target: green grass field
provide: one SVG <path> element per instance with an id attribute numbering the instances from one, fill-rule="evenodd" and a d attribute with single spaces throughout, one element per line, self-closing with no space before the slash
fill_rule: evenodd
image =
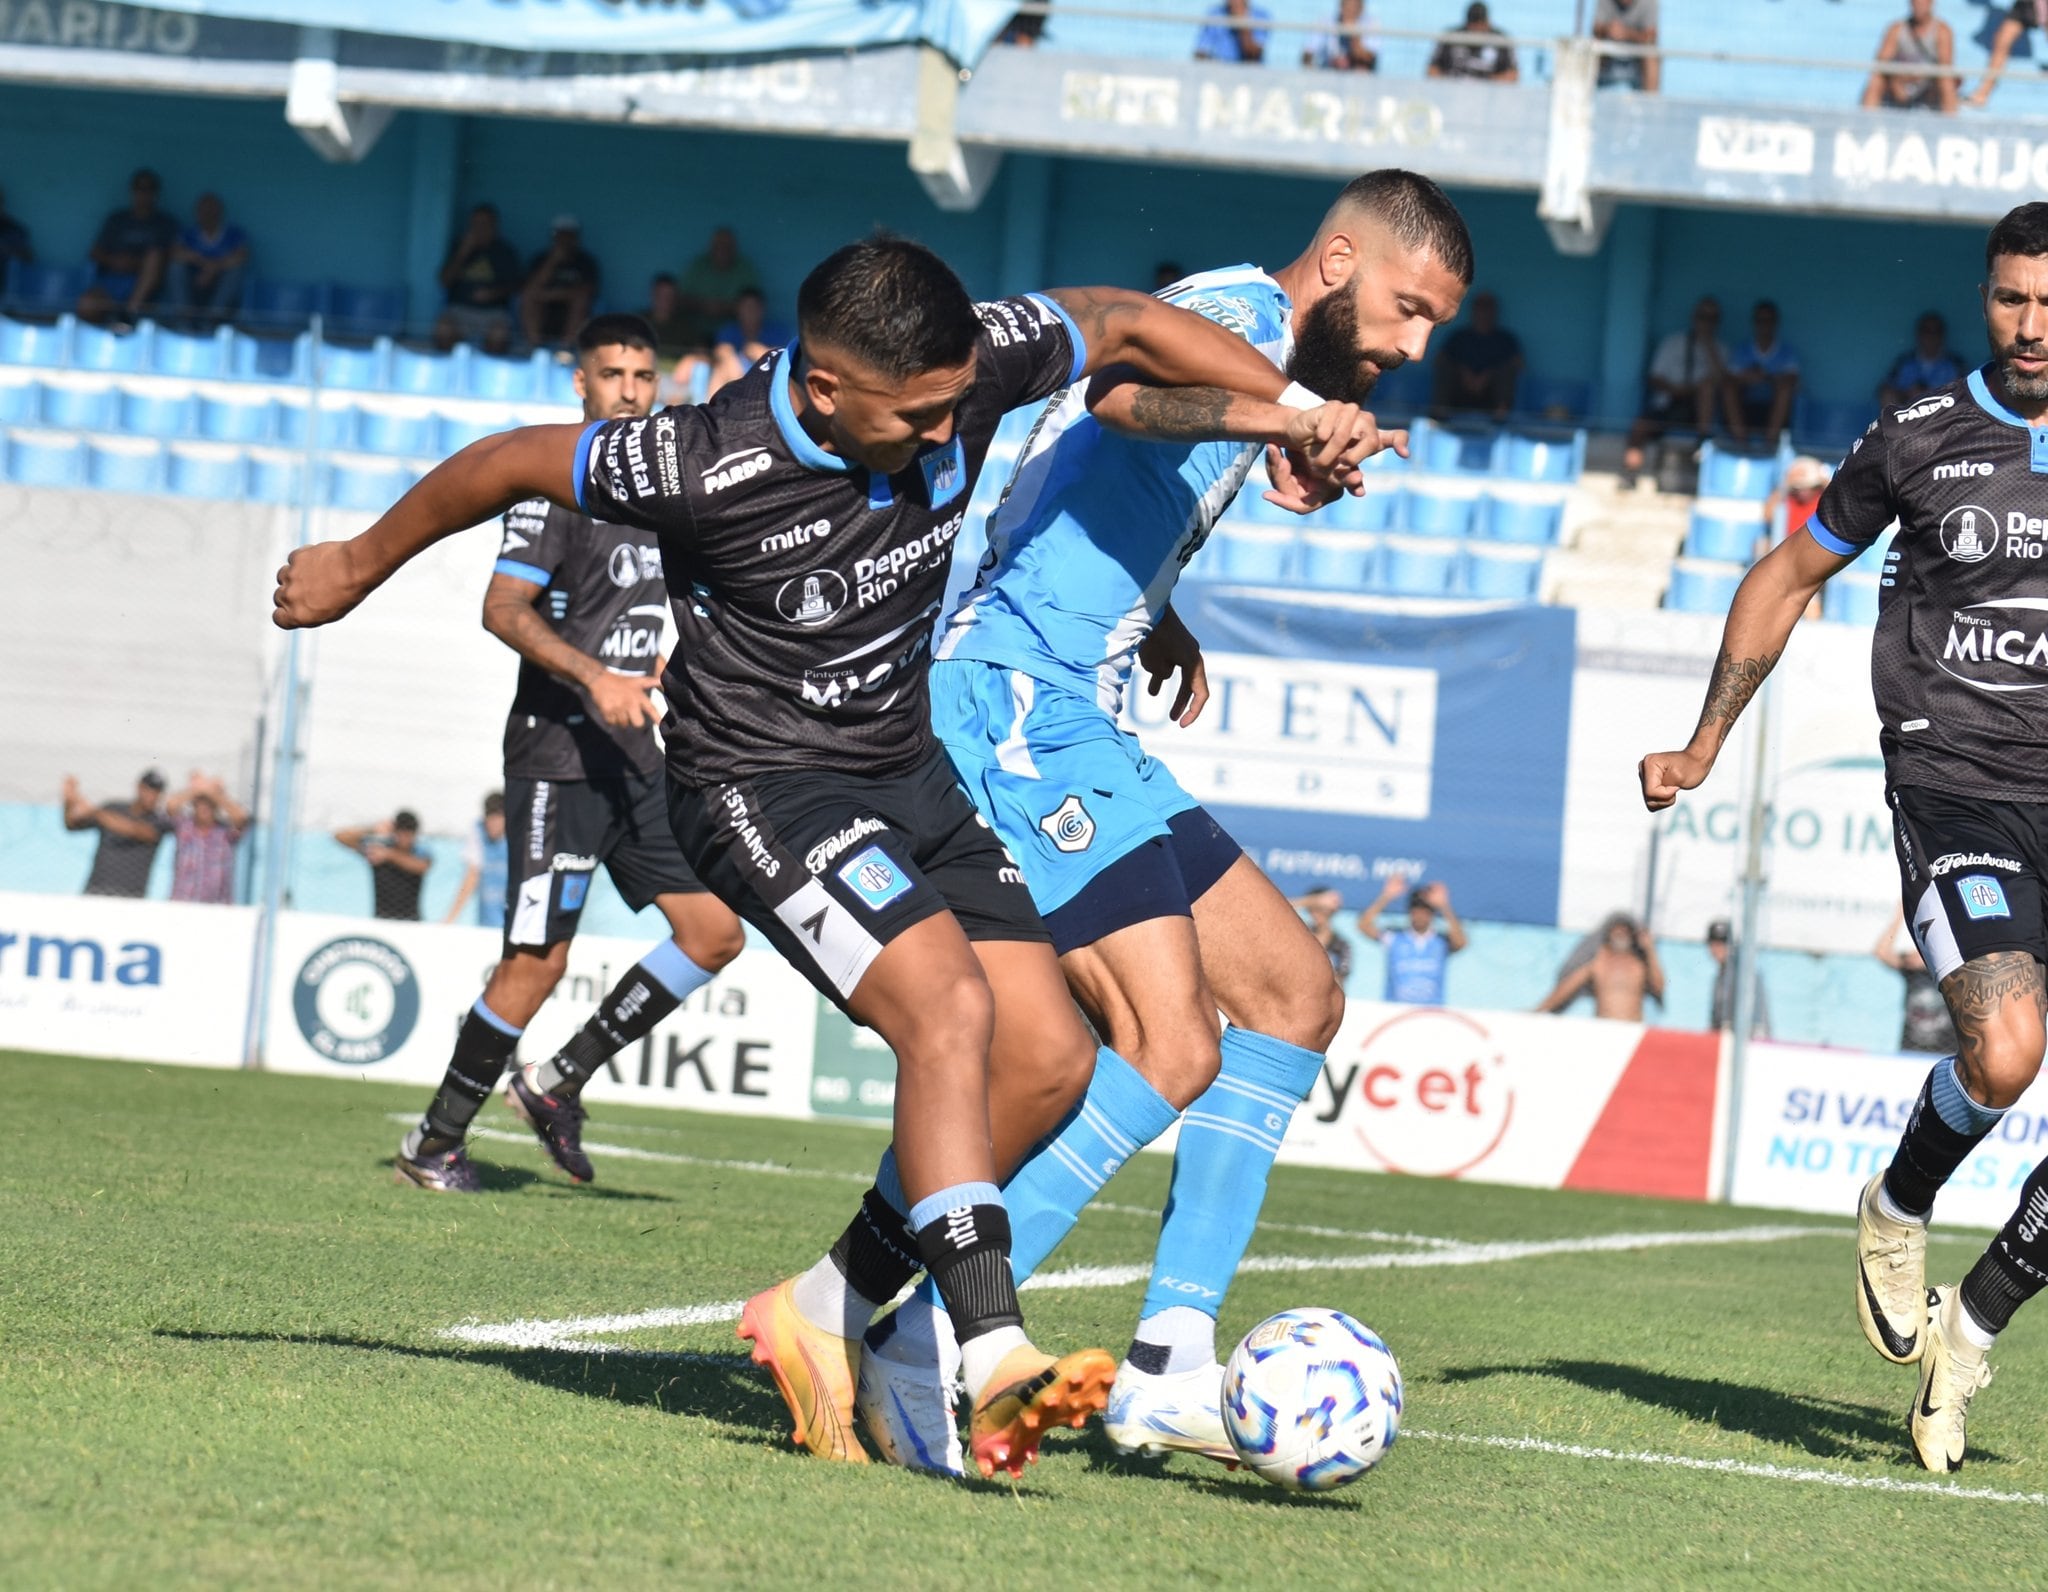
<path id="1" fill-rule="evenodd" d="M 657 1327 L 563 1327 L 565 1320 L 725 1305 L 809 1261 L 842 1225 L 882 1142 L 873 1130 L 607 1109 L 590 1133 L 601 1182 L 573 1190 L 525 1139 L 481 1139 L 489 1193 L 466 1201 L 393 1185 L 387 1158 L 421 1089 L 10 1055 L 0 1060 L 8 1112 L 0 1270 L 0 1580 L 10 1588 L 132 1585 L 499 1587 L 1094 1587 L 1880 1583 L 1964 1573 L 1980 1585 L 2042 1584 L 2048 1565 L 2048 1306 L 2022 1317 L 1997 1350 L 1998 1383 L 1977 1400 L 1972 1461 L 1945 1496 L 1911 1463 L 1902 1434 L 1913 1374 L 1883 1365 L 1864 1346 L 1852 1315 L 1846 1224 L 1709 1207 L 1282 1169 L 1223 1323 L 1233 1336 L 1281 1306 L 1335 1304 L 1380 1328 L 1405 1368 L 1408 1430 L 1382 1469 L 1333 1496 L 1295 1497 L 1191 1458 L 1160 1466 L 1120 1462 L 1096 1432 L 1061 1434 L 1019 1487 L 824 1464 L 790 1449 L 781 1403 L 721 1319 Z M 1140 1156 L 1076 1230 L 1056 1267 L 1141 1268 L 1148 1260 L 1168 1163 Z M 1024 1296 L 1041 1342 L 1124 1347 L 1143 1285 L 1096 1272 Z M 1936 1244 L 1937 1281 L 1967 1267 L 1978 1239 Z M 461 1322 L 522 1329 L 446 1336 Z"/>

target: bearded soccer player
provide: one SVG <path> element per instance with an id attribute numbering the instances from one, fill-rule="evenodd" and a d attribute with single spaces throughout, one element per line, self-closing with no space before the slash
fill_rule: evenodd
<path id="1" fill-rule="evenodd" d="M 1261 460 L 1255 443 L 1132 440 L 1114 429 L 1130 413 L 1162 419 L 1199 401 L 1184 393 L 1133 387 L 1094 407 L 1078 385 L 1052 399 L 990 524 L 990 550 L 939 642 L 932 677 L 934 725 L 982 813 L 1021 866 L 1072 991 L 1104 1042 L 1085 1099 L 1004 1187 L 1019 1282 L 1048 1256 L 1123 1159 L 1180 1121 L 1170 1196 L 1136 1333 L 1110 1394 L 1105 1430 L 1124 1451 L 1187 1451 L 1235 1461 L 1220 1418 L 1216 1317 L 1256 1223 L 1272 1162 L 1294 1108 L 1313 1088 L 1344 1006 L 1326 954 L 1275 885 L 1118 720 L 1138 663 L 1161 685 L 1180 670 L 1174 718 L 1191 723 L 1206 696 L 1197 649 L 1168 604 L 1176 580 Z M 1454 318 L 1474 270 L 1470 236 L 1451 199 L 1429 178 L 1391 169 L 1360 177 L 1341 192 L 1299 258 L 1270 273 L 1248 264 L 1200 273 L 1171 285 L 1160 296 L 1237 334 L 1309 390 L 1363 402 L 1381 372 L 1423 357 L 1433 328 Z M 897 1464 L 958 1473 L 964 1466 L 951 1392 L 958 1361 L 951 1325 L 930 1282 L 866 1334 L 857 1393 L 858 1418 L 875 1447 Z M 1299 510 L 1319 505 L 1276 457 L 1274 500 Z"/>
<path id="2" fill-rule="evenodd" d="M 1768 674 L 1805 606 L 1823 582 L 1898 522 L 1887 564 L 1871 664 L 1906 919 L 1955 1021 L 1959 1053 L 1933 1065 L 1890 1165 L 1866 1185 L 1858 1212 L 1856 1306 L 1867 1339 L 1883 1359 L 1921 1367 L 1908 1422 L 1915 1455 L 1928 1470 L 1956 1471 L 1964 1461 L 1969 1402 L 1990 1379 L 1988 1352 L 2019 1306 L 2048 1284 L 2048 1159 L 2032 1168 L 2012 1217 L 1958 1286 L 1925 1287 L 1925 1237 L 1936 1195 L 2038 1074 L 2044 1051 L 2044 874 L 2048 874 L 2048 638 L 2048 573 L 2039 526 L 2048 518 L 2048 202 L 2014 208 L 1990 230 L 1980 293 L 1992 360 L 1965 378 L 1879 415 L 1838 471 L 1807 528 L 1771 551 L 1746 577 L 1733 602 L 1698 728 L 1685 750 L 1648 755 L 1639 770 L 1647 806 L 1658 811 L 1704 780 L 1737 717 Z"/>
<path id="3" fill-rule="evenodd" d="M 976 305 L 942 260 L 906 239 L 880 238 L 842 248 L 809 275 L 798 295 L 799 339 L 701 405 L 577 428 L 537 427 L 482 441 L 440 466 L 358 539 L 300 550 L 281 573 L 274 617 L 286 626 L 336 620 L 422 547 L 534 493 L 658 535 L 680 642 L 666 672 L 670 822 L 698 877 L 774 943 L 820 990 L 888 1042 L 898 1058 L 895 1153 L 830 1257 L 749 1302 L 740 1327 L 792 1408 L 798 1442 L 829 1458 L 865 1459 L 850 1427 L 860 1336 L 877 1308 L 924 1267 L 932 1272 L 961 1344 L 976 1465 L 1018 1474 L 1051 1424 L 1077 1424 L 1102 1407 L 1116 1362 L 1097 1348 L 1054 1359 L 1026 1339 L 1009 1264 L 1010 1225 L 997 1184 L 1063 1116 L 1085 1086 L 1096 1056 L 1016 867 L 975 810 L 930 730 L 927 642 L 974 481 L 1003 413 L 1098 373 L 1105 402 L 1129 381 L 1217 389 L 1198 402 L 1198 435 L 1291 447 L 1307 467 L 1357 485 L 1356 463 L 1379 445 L 1371 417 L 1300 392 L 1259 351 L 1205 319 L 1119 289 L 1059 290 Z M 1185 433 L 1136 413 L 1123 424 L 1169 438 Z"/>
<path id="4" fill-rule="evenodd" d="M 503 742 L 508 870 L 503 956 L 460 1028 L 447 1072 L 421 1123 L 404 1137 L 395 1161 L 396 1177 L 438 1192 L 477 1192 L 481 1182 L 463 1147 L 467 1129 L 514 1054 L 520 1035 L 560 980 L 595 868 L 602 862 L 629 907 L 657 906 L 673 931 L 639 960 L 562 1050 L 543 1064 L 512 1073 L 506 1099 L 572 1180 L 587 1183 L 594 1173 L 581 1144 L 583 1083 L 615 1052 L 646 1034 L 739 953 L 744 935 L 736 915 L 696 880 L 669 830 L 653 702 L 666 597 L 659 546 L 649 530 L 599 520 L 536 496 L 505 512 L 502 547 L 483 601 L 483 624 L 522 660 Z M 589 321 L 578 334 L 574 384 L 589 422 L 649 415 L 658 385 L 653 331 L 635 315 L 604 315 Z"/>

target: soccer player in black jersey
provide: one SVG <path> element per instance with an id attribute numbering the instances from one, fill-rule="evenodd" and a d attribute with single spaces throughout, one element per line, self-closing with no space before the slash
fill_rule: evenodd
<path id="1" fill-rule="evenodd" d="M 594 1173 L 581 1145 L 583 1084 L 609 1056 L 648 1032 L 738 954 L 744 935 L 736 915 L 696 880 L 669 830 L 651 691 L 659 682 L 659 650 L 667 598 L 657 538 L 648 529 L 603 522 L 538 497 L 506 510 L 501 550 L 484 599 L 483 624 L 522 659 L 504 740 L 508 872 L 503 957 L 461 1026 L 447 1072 L 422 1122 L 405 1136 L 394 1163 L 398 1180 L 438 1191 L 476 1192 L 480 1181 L 463 1148 L 466 1129 L 512 1059 L 521 1032 L 560 981 L 594 870 L 602 862 L 630 907 L 658 906 L 673 932 L 639 959 L 562 1050 L 543 1064 L 513 1071 L 506 1098 L 570 1178 L 586 1183 Z M 577 335 L 575 383 L 588 422 L 646 416 L 658 385 L 653 331 L 635 315 L 604 315 L 589 321 Z"/>
<path id="2" fill-rule="evenodd" d="M 1871 666 L 1907 923 L 1954 1016 L 1959 1052 L 1934 1064 L 1889 1167 L 1867 1184 L 1859 1206 L 1856 1305 L 1868 1341 L 1884 1359 L 1922 1368 L 1908 1423 L 1917 1458 L 1932 1471 L 1961 1468 L 1970 1398 L 1991 1379 L 1986 1352 L 2019 1305 L 2048 1285 L 2048 1159 L 2033 1166 L 2013 1216 L 1958 1287 L 1925 1288 L 1926 1228 L 1936 1194 L 2034 1079 L 2043 1060 L 2048 859 L 2048 434 L 2048 202 L 2016 207 L 1990 230 L 1981 296 L 1992 360 L 1966 378 L 1878 416 L 1838 471 L 1809 526 L 1761 559 L 1736 592 L 1698 727 L 1686 749 L 1645 756 L 1639 772 L 1647 806 L 1658 811 L 1706 778 L 1737 717 L 1775 664 L 1795 623 L 1821 584 L 1898 522 L 1885 567 Z"/>
<path id="3" fill-rule="evenodd" d="M 904 239 L 880 238 L 842 248 L 808 276 L 798 298 L 799 343 L 768 357 L 705 404 L 581 428 L 535 427 L 479 442 L 439 467 L 359 538 L 297 551 L 280 575 L 274 618 L 286 627 L 336 620 L 424 546 L 534 493 L 658 533 L 680 642 L 666 672 L 671 820 L 685 855 L 707 885 L 770 938 L 824 993 L 882 1036 L 898 1057 L 894 1153 L 829 1259 L 749 1302 L 741 1326 L 792 1408 L 798 1440 L 823 1456 L 865 1461 L 850 1426 L 860 1334 L 876 1309 L 922 1268 L 933 1273 L 961 1341 L 977 1466 L 1019 1473 L 1049 1425 L 1078 1423 L 1101 1408 L 1116 1362 L 1099 1348 L 1052 1360 L 1023 1336 L 999 1182 L 1081 1094 L 1095 1057 L 1021 875 L 966 796 L 930 729 L 926 667 L 951 547 L 1001 416 L 1079 380 L 1192 388 L 1124 423 L 1139 434 L 1279 444 L 1312 470 L 1358 485 L 1356 464 L 1380 442 L 1370 415 L 1302 393 L 1253 347 L 1220 326 L 1133 292 L 1082 288 L 975 304 L 942 260 Z"/>

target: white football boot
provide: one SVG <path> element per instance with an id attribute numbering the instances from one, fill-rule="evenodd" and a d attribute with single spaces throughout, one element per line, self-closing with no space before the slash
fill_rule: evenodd
<path id="1" fill-rule="evenodd" d="M 964 1476 L 964 1452 L 954 1405 L 962 1357 L 945 1311 L 933 1309 L 914 1295 L 896 1310 L 882 1317 L 863 1339 L 856 1393 L 856 1414 L 875 1448 L 888 1463 L 951 1476 Z"/>
<path id="2" fill-rule="evenodd" d="M 1139 1371 L 1127 1360 L 1119 1368 L 1104 1416 L 1104 1431 L 1119 1453 L 1156 1456 L 1177 1452 L 1196 1454 L 1235 1467 L 1240 1462 L 1224 1428 L 1221 1413 L 1222 1366 L 1214 1362 L 1187 1372 L 1155 1375 Z"/>

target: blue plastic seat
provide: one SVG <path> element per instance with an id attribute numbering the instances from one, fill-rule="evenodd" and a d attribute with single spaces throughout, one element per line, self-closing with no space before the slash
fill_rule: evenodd
<path id="1" fill-rule="evenodd" d="M 29 316 L 55 316 L 68 314 L 91 281 L 92 269 L 89 265 L 69 265 L 15 262 L 7 276 L 5 299 L 10 311 Z"/>
<path id="2" fill-rule="evenodd" d="M 119 437 L 95 437 L 88 441 L 86 476 L 89 484 L 100 489 L 142 493 L 156 492 L 162 488 L 165 449 L 162 443 L 154 439 Z"/>
<path id="3" fill-rule="evenodd" d="M 1501 488 L 1486 495 L 1476 519 L 1476 530 L 1479 535 L 1496 542 L 1546 546 L 1554 545 L 1560 540 L 1565 504 L 1563 498 L 1523 496 Z"/>
<path id="4" fill-rule="evenodd" d="M 40 396 L 39 383 L 33 375 L 24 371 L 0 369 L 0 424 L 16 424 L 33 423 L 39 410 Z"/>
<path id="5" fill-rule="evenodd" d="M 313 315 L 326 312 L 328 294 L 326 285 L 318 283 L 258 280 L 246 291 L 239 318 L 245 325 L 273 332 L 298 332 L 309 324 Z"/>
<path id="6" fill-rule="evenodd" d="M 115 372 L 133 372 L 140 368 L 146 339 L 141 332 L 120 333 L 81 323 L 75 327 L 72 334 L 68 361 L 74 368 Z"/>
<path id="7" fill-rule="evenodd" d="M 405 317 L 406 291 L 402 286 L 355 287 L 342 284 L 331 284 L 328 289 L 326 327 L 328 335 L 369 340 L 394 336 L 402 331 Z"/>
<path id="8" fill-rule="evenodd" d="M 533 399 L 538 402 L 564 405 L 581 404 L 574 391 L 573 381 L 576 366 L 542 349 L 533 356 Z"/>
<path id="9" fill-rule="evenodd" d="M 1882 584 L 1879 578 L 1852 570 L 1846 570 L 1832 577 L 1823 588 L 1823 616 L 1828 620 L 1863 626 L 1873 626 L 1878 619 Z"/>
<path id="10" fill-rule="evenodd" d="M 192 430 L 196 402 L 190 393 L 170 393 L 122 388 L 117 390 L 117 425 L 123 433 L 168 438 L 184 437 Z"/>
<path id="11" fill-rule="evenodd" d="M 534 368 L 530 361 L 508 359 L 478 354 L 470 362 L 465 375 L 465 390 L 470 396 L 505 401 L 522 402 L 531 399 L 534 389 Z"/>
<path id="12" fill-rule="evenodd" d="M 91 378 L 51 376 L 41 383 L 38 419 L 42 425 L 78 430 L 112 430 L 116 424 L 117 394 L 113 386 L 94 382 Z"/>
<path id="13" fill-rule="evenodd" d="M 241 499 L 247 462 L 242 449 L 226 444 L 203 442 L 180 442 L 169 445 L 166 456 L 165 488 L 175 495 L 228 500 Z"/>
<path id="14" fill-rule="evenodd" d="M 76 326 L 69 316 L 56 323 L 44 323 L 0 317 L 0 362 L 17 365 L 60 367 L 68 363 L 70 343 Z"/>
<path id="15" fill-rule="evenodd" d="M 413 484 L 416 477 L 413 471 L 396 462 L 349 457 L 325 461 L 323 499 L 330 507 L 380 512 L 387 508 Z"/>
<path id="16" fill-rule="evenodd" d="M 1544 377 L 1525 374 L 1517 385 L 1516 405 L 1520 412 L 1548 420 L 1564 419 L 1577 420 L 1585 418 L 1591 411 L 1592 382 L 1583 379 Z"/>
<path id="17" fill-rule="evenodd" d="M 372 406 L 364 406 L 361 410 L 353 446 L 367 452 L 387 455 L 416 456 L 433 453 L 435 441 L 435 418 L 431 413 L 385 411 Z"/>
<path id="18" fill-rule="evenodd" d="M 243 495 L 253 501 L 282 504 L 297 504 L 303 475 L 304 457 L 300 452 L 265 448 L 251 448 L 247 454 Z"/>
<path id="19" fill-rule="evenodd" d="M 1465 593 L 1476 598 L 1525 602 L 1536 600 L 1539 591 L 1544 555 L 1540 550 L 1470 543 L 1465 547 L 1456 582 Z"/>
<path id="20" fill-rule="evenodd" d="M 1437 596 L 1447 594 L 1459 560 L 1458 544 L 1436 540 L 1397 536 L 1385 539 L 1378 572 L 1378 584 L 1381 589 L 1396 595 Z"/>
<path id="21" fill-rule="evenodd" d="M 1507 479 L 1527 482 L 1568 483 L 1578 480 L 1582 472 L 1586 442 L 1585 431 L 1576 431 L 1567 435 L 1511 432 L 1504 437 L 1495 464 L 1495 473 Z"/>
<path id="22" fill-rule="evenodd" d="M 147 354 L 148 368 L 159 374 L 206 378 L 218 376 L 227 372 L 233 335 L 230 330 L 218 335 L 193 336 L 156 327 L 150 339 Z"/>
<path id="23" fill-rule="evenodd" d="M 1255 470 L 1245 482 L 1229 511 L 1231 519 L 1240 524 L 1251 524 L 1299 529 L 1302 517 L 1285 508 L 1266 501 L 1264 494 L 1268 489 L 1268 484 L 1262 472 Z"/>
<path id="24" fill-rule="evenodd" d="M 1681 558 L 1674 561 L 1664 603 L 1668 610 L 1693 613 L 1726 614 L 1745 572 L 1742 565 Z"/>
<path id="25" fill-rule="evenodd" d="M 1368 476 L 1365 495 L 1355 497 L 1348 494 L 1316 512 L 1308 523 L 1335 529 L 1359 531 L 1382 531 L 1391 529 L 1399 522 L 1404 496 L 1398 476 L 1388 473 L 1376 477 Z"/>
<path id="26" fill-rule="evenodd" d="M 314 354 L 319 366 L 321 384 L 326 387 L 356 390 L 383 390 L 388 384 L 392 347 L 387 341 L 366 347 L 332 343 L 316 343 Z"/>
<path id="27" fill-rule="evenodd" d="M 311 353 L 310 333 L 302 333 L 293 338 L 253 335 L 236 331 L 233 335 L 229 363 L 229 374 L 247 379 L 304 383 L 308 377 Z"/>
<path id="28" fill-rule="evenodd" d="M 1405 527 L 1414 534 L 1429 536 L 1461 537 L 1471 533 L 1479 496 L 1477 489 L 1461 489 L 1440 481 L 1427 481 L 1411 478 L 1407 489 L 1405 505 Z"/>
<path id="29" fill-rule="evenodd" d="M 1733 498 L 1760 501 L 1768 497 L 1778 480 L 1780 461 L 1776 455 L 1754 455 L 1730 451 L 1710 440 L 1702 446 L 1697 487 L 1699 496 L 1711 498 Z"/>
<path id="30" fill-rule="evenodd" d="M 391 391 L 421 395 L 442 396 L 456 393 L 459 389 L 458 357 L 436 352 L 425 352 L 393 346 L 387 384 Z"/>
<path id="31" fill-rule="evenodd" d="M 437 418 L 434 447 L 427 451 L 444 456 L 450 455 L 477 440 L 512 428 L 518 423 L 510 413 L 493 414 L 442 415 Z"/>
<path id="32" fill-rule="evenodd" d="M 1215 578 L 1258 583 L 1280 583 L 1292 579 L 1296 534 L 1293 528 L 1224 522 L 1209 539 L 1206 573 Z"/>
<path id="33" fill-rule="evenodd" d="M 1383 412 L 1409 413 L 1424 407 L 1430 399 L 1431 377 L 1426 364 L 1410 362 L 1387 372 L 1378 379 L 1370 399 L 1370 405 L 1375 414 Z"/>
<path id="34" fill-rule="evenodd" d="M 1298 581 L 1304 585 L 1327 591 L 1363 591 L 1373 583 L 1374 565 L 1379 546 L 1378 537 L 1353 531 L 1305 529 L 1300 535 Z"/>
<path id="35" fill-rule="evenodd" d="M 1877 408 L 1870 399 L 1836 400 L 1817 399 L 1802 392 L 1795 397 L 1793 429 L 1795 436 L 1813 444 L 1814 450 L 1829 458 L 1838 457 L 1858 438 L 1877 416 Z"/>
<path id="36" fill-rule="evenodd" d="M 196 398 L 195 432 L 199 437 L 221 441 L 260 443 L 272 440 L 276 434 L 277 406 L 272 399 L 244 399 L 201 391 Z"/>
<path id="37" fill-rule="evenodd" d="M 1752 561 L 1758 539 L 1766 530 L 1765 520 L 1756 504 L 1741 501 L 1704 499 L 1695 502 L 1691 515 L 1683 551 L 1685 557 L 1745 565 Z"/>
<path id="38" fill-rule="evenodd" d="M 76 486 L 84 479 L 85 445 L 83 439 L 71 434 L 16 428 L 8 433 L 5 453 L 7 478 L 17 484 L 47 486 Z"/>
<path id="39" fill-rule="evenodd" d="M 1486 474 L 1492 470 L 1498 434 L 1490 428 L 1452 427 L 1425 420 L 1417 421 L 1411 431 L 1411 457 L 1414 469 L 1439 475 Z"/>
<path id="40" fill-rule="evenodd" d="M 356 444 L 359 411 L 352 405 L 322 405 L 318 430 L 318 444 L 323 450 L 338 451 L 353 448 Z M 305 404 L 280 401 L 278 405 L 278 440 L 297 446 L 305 446 L 309 439 Z"/>

